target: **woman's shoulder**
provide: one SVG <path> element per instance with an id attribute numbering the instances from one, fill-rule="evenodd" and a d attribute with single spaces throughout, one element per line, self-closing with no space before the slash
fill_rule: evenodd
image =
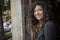
<path id="1" fill-rule="evenodd" d="M 50 20 L 46 22 L 45 27 L 47 25 L 52 26 L 50 25 L 54 25 L 56 24 L 52 21 Z"/>
<path id="2" fill-rule="evenodd" d="M 47 21 L 44 27 L 44 29 L 56 28 L 56 26 L 54 22 L 49 20 L 50 21 Z"/>

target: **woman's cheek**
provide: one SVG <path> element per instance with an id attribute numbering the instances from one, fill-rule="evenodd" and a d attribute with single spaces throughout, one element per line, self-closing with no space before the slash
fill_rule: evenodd
<path id="1" fill-rule="evenodd" d="M 43 11 L 39 11 L 39 13 L 43 13 Z"/>

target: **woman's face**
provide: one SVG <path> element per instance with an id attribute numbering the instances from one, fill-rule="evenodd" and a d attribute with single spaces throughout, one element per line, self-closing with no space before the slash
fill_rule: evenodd
<path id="1" fill-rule="evenodd" d="M 34 16 L 37 20 L 41 20 L 39 19 L 43 18 L 43 9 L 40 5 L 36 5 L 35 9 L 34 10 Z"/>

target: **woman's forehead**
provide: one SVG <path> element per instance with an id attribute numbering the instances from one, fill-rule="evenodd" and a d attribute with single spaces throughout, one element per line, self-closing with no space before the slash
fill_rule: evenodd
<path id="1" fill-rule="evenodd" d="M 42 6 L 41 5 L 37 5 L 36 4 L 35 9 L 42 9 Z"/>

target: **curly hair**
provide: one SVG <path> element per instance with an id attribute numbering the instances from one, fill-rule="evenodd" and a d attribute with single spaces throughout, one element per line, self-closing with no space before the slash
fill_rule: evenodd
<path id="1" fill-rule="evenodd" d="M 36 33 L 41 30 L 44 26 L 46 22 L 46 20 L 47 22 L 49 18 L 48 14 L 47 5 L 46 3 L 41 1 L 36 1 L 38 2 L 33 3 L 31 7 L 30 6 L 30 10 L 28 16 L 28 26 L 32 31 L 34 38 L 36 34 Z M 38 5 L 42 6 L 44 14 L 43 12 L 43 18 L 41 20 L 37 20 L 34 16 L 34 10 L 36 6 L 37 5 Z M 32 36 L 32 38 L 33 38 L 33 37 Z"/>

